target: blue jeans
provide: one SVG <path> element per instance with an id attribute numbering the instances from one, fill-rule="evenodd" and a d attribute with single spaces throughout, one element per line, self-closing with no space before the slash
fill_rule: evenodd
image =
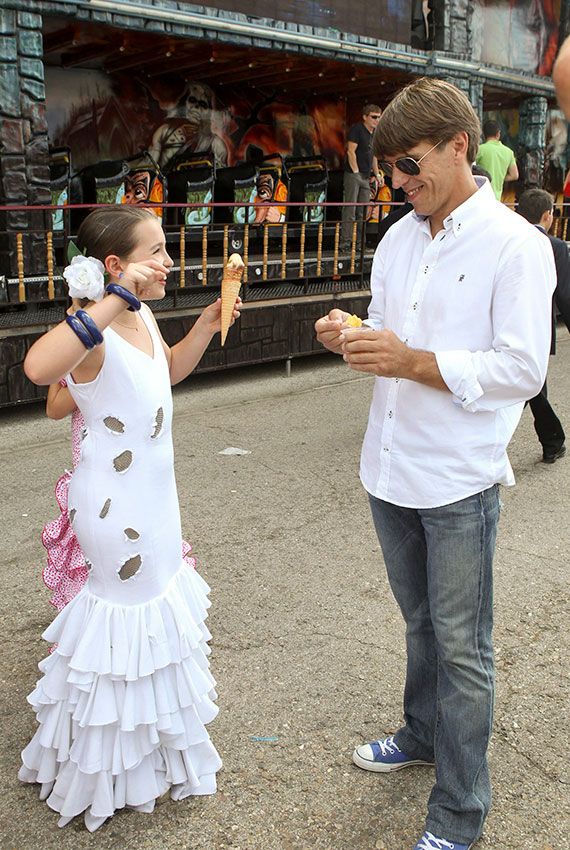
<path id="1" fill-rule="evenodd" d="M 496 484 L 487 490 L 446 506 L 429 509 L 402 508 L 370 496 L 373 519 L 384 557 L 389 581 L 406 623 L 407 667 L 404 700 L 405 725 L 394 735 L 397 744 L 409 757 L 436 761 L 436 782 L 429 798 L 426 828 L 437 836 L 459 843 L 469 844 L 480 835 L 491 801 L 491 791 L 486 754 L 492 726 L 494 687 L 494 667 L 492 641 L 492 567 L 499 513 L 498 488 Z"/>

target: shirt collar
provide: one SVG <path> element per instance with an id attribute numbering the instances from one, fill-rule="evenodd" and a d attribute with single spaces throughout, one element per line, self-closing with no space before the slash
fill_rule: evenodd
<path id="1" fill-rule="evenodd" d="M 457 238 L 460 234 L 463 228 L 473 220 L 479 220 L 486 215 L 485 208 L 492 202 L 497 203 L 495 195 L 487 178 L 480 176 L 473 176 L 478 188 L 476 192 L 449 214 L 443 223 L 445 231 L 452 231 Z M 416 220 L 424 225 L 423 229 L 429 230 L 429 222 L 427 216 L 419 215 L 413 210 L 412 215 Z"/>

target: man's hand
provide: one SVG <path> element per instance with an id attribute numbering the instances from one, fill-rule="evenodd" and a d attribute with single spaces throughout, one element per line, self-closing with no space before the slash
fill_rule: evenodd
<path id="1" fill-rule="evenodd" d="M 391 330 L 372 331 L 356 329 L 349 334 L 341 346 L 344 358 L 353 370 L 370 373 L 380 377 L 392 377 L 411 380 L 439 389 L 449 391 L 440 373 L 434 353 L 410 348 Z"/>
<path id="2" fill-rule="evenodd" d="M 344 358 L 351 368 L 357 371 L 369 372 L 378 376 L 389 377 L 409 377 L 411 370 L 413 351 L 390 330 L 372 331 L 355 329 L 343 340 L 342 349 Z"/>
<path id="3" fill-rule="evenodd" d="M 350 313 L 334 308 L 325 316 L 317 320 L 315 324 L 315 329 L 318 341 L 328 349 L 336 353 L 342 353 L 343 338 L 341 336 L 341 325 L 350 317 Z"/>

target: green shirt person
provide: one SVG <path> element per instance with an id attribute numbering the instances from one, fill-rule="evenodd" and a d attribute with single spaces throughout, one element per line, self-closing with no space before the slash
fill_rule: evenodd
<path id="1" fill-rule="evenodd" d="M 501 200 L 504 182 L 515 181 L 520 177 L 514 154 L 512 149 L 503 144 L 500 140 L 501 131 L 497 122 L 492 120 L 484 121 L 483 130 L 486 141 L 479 146 L 476 160 L 477 165 L 485 169 L 491 176 L 492 187 L 498 200 Z"/>

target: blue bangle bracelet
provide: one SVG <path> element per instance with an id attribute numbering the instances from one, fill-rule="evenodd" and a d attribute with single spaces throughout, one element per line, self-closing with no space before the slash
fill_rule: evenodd
<path id="1" fill-rule="evenodd" d="M 89 333 L 95 345 L 100 345 L 103 341 L 103 335 L 89 313 L 82 309 L 76 311 L 75 315 L 83 324 Z"/>
<path id="2" fill-rule="evenodd" d="M 132 311 L 138 311 L 141 307 L 141 302 L 134 294 L 125 288 L 115 283 L 112 283 L 106 286 L 106 293 L 114 294 L 121 298 L 130 305 L 128 309 Z"/>
<path id="3" fill-rule="evenodd" d="M 82 343 L 86 349 L 91 350 L 95 345 L 94 340 L 87 328 L 76 315 L 68 315 L 65 320 L 68 325 L 73 331 Z"/>

